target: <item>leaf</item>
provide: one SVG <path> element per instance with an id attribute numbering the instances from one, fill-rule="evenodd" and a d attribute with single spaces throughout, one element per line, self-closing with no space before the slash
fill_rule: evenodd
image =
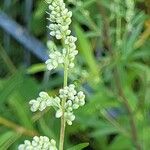
<path id="1" fill-rule="evenodd" d="M 0 140 L 0 146 L 1 146 L 11 137 L 15 134 L 15 132 L 9 131 L 6 132 L 2 134 L 1 133 Z"/>
<path id="2" fill-rule="evenodd" d="M 13 110 L 14 110 L 15 114 L 18 118 L 19 122 L 24 126 L 30 129 L 33 129 L 33 125 L 31 120 L 31 116 L 30 118 L 31 114 L 29 113 L 29 109 L 27 109 L 27 108 L 24 101 L 19 93 L 16 91 L 16 92 L 12 94 L 14 95 L 11 95 L 9 99 L 9 103 Z"/>
<path id="3" fill-rule="evenodd" d="M 101 137 L 106 136 L 111 134 L 115 134 L 118 133 L 118 129 L 110 125 L 106 124 L 106 126 L 100 127 L 98 127 L 100 128 L 91 133 L 91 136 L 94 137 Z"/>
<path id="4" fill-rule="evenodd" d="M 75 13 L 77 12 L 75 11 L 79 11 L 81 9 L 86 8 L 86 9 L 90 6 L 94 4 L 97 0 L 88 0 L 84 1 L 84 3 L 76 8 L 76 9 L 72 11 Z"/>
<path id="5" fill-rule="evenodd" d="M 78 24 L 75 24 L 74 26 L 78 39 L 78 41 L 79 49 L 83 56 L 90 70 L 90 71 L 92 74 L 91 76 L 93 77 L 94 74 L 94 78 L 96 79 L 99 79 L 99 70 L 101 69 L 99 69 L 94 57 L 92 51 L 92 47 L 89 40 L 87 38 L 81 28 Z"/>
<path id="6" fill-rule="evenodd" d="M 128 37 L 127 35 L 123 41 L 123 54 L 122 56 L 124 61 L 126 61 L 131 57 L 133 52 L 136 50 L 134 46 L 136 41 L 137 41 L 138 38 L 140 34 L 142 29 L 143 29 L 143 26 L 145 18 L 143 14 L 144 13 L 139 13 L 134 19 L 136 23 L 136 25 L 135 23 L 136 28 L 134 28 L 130 36 Z"/>
<path id="7" fill-rule="evenodd" d="M 8 97 L 16 91 L 19 91 L 20 95 L 26 100 L 26 99 L 30 99 L 34 97 L 35 97 L 38 92 L 37 90 L 39 86 L 38 85 L 36 81 L 29 77 L 24 75 L 22 72 L 16 72 L 16 74 L 15 74 L 9 78 L 6 78 L 2 85 L 1 85 L 2 87 L 0 89 L 0 96 L 1 100 L 0 101 L 0 105 L 7 101 Z"/>
<path id="8" fill-rule="evenodd" d="M 96 132 L 91 133 L 91 136 L 94 137 L 101 137 L 113 134 L 117 134 L 118 132 L 118 130 L 112 127 L 113 128 L 105 128 L 104 130 L 104 128 L 94 131 Z"/>
<path id="9" fill-rule="evenodd" d="M 19 134 L 16 134 L 13 136 L 7 141 L 6 142 L 1 148 L 1 150 L 5 150 L 9 148 L 11 148 L 12 144 L 13 144 L 17 141 L 20 136 Z"/>
<path id="10" fill-rule="evenodd" d="M 129 67 L 133 69 L 134 69 L 135 72 L 141 76 L 142 79 L 144 74 L 145 76 L 146 74 L 146 79 L 148 83 L 150 80 L 150 70 L 149 66 L 148 66 L 145 64 L 143 64 L 139 62 L 130 62 L 132 63 L 128 64 Z"/>
<path id="11" fill-rule="evenodd" d="M 134 111 L 136 108 L 138 101 L 138 99 L 136 95 L 132 90 L 132 89 L 127 86 L 125 87 L 124 88 L 124 92 L 125 94 L 131 109 Z"/>
<path id="12" fill-rule="evenodd" d="M 16 132 L 10 131 L 8 131 L 0 135 L 0 148 L 1 150 L 5 150 L 11 146 L 11 144 L 15 142 L 20 136 L 21 135 L 14 133 Z"/>
<path id="13" fill-rule="evenodd" d="M 46 67 L 44 63 L 38 63 L 40 64 L 35 64 L 31 66 L 27 69 L 27 73 L 29 74 L 33 74 L 47 70 L 46 69 Z"/>
<path id="14" fill-rule="evenodd" d="M 134 149 L 130 139 L 127 138 L 123 136 L 119 135 L 117 136 L 116 136 L 114 140 L 112 142 L 108 148 L 108 150 L 117 150 L 115 149 L 120 150 L 129 150 L 130 148 L 130 150 Z"/>
<path id="15" fill-rule="evenodd" d="M 149 149 L 150 145 L 149 138 L 150 140 L 150 133 L 149 135 L 150 131 L 150 127 L 142 126 L 142 128 L 140 129 L 142 129 L 140 133 L 140 138 L 143 142 L 142 141 L 143 146 L 143 150 L 145 150 Z"/>
<path id="16" fill-rule="evenodd" d="M 98 112 L 102 109 L 107 108 L 107 109 L 109 108 L 118 106 L 119 103 L 118 102 L 116 99 L 107 89 L 102 87 L 103 88 L 99 87 L 99 91 L 89 97 L 89 101 L 82 109 L 84 114 L 85 113 L 89 115 L 93 114 L 92 115 L 94 114 L 92 113 L 97 113 L 98 110 Z"/>
<path id="17" fill-rule="evenodd" d="M 50 126 L 46 124 L 45 120 L 42 118 L 40 119 L 39 120 L 39 124 L 41 129 L 44 134 L 45 135 L 50 136 L 48 137 L 56 139 L 56 136 L 54 131 L 51 127 L 50 129 Z"/>
<path id="18" fill-rule="evenodd" d="M 68 149 L 66 150 L 81 150 L 89 145 L 89 143 L 82 143 L 80 144 L 79 144 Z"/>
<path id="19" fill-rule="evenodd" d="M 34 34 L 37 35 L 41 35 L 44 31 L 45 33 L 45 28 L 42 27 L 45 26 L 46 26 L 46 20 L 44 19 L 45 17 L 45 13 L 47 6 L 47 4 L 42 1 L 37 1 L 36 5 L 35 9 L 36 8 L 34 12 L 32 14 L 32 18 L 30 24 L 31 29 Z"/>
<path id="20" fill-rule="evenodd" d="M 16 74 L 11 77 L 12 78 L 6 79 L 6 80 L 4 84 L 3 83 L 3 87 L 0 91 L 0 99 L 1 97 L 0 104 L 2 104 L 6 99 L 7 101 L 7 99 L 11 92 L 13 92 L 13 91 L 21 82 L 21 76 L 18 74 Z"/>

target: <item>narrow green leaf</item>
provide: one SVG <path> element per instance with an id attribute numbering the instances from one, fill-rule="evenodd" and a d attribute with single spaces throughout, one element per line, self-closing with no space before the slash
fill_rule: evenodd
<path id="1" fill-rule="evenodd" d="M 17 73 L 15 74 L 8 79 L 6 79 L 6 81 L 3 85 L 2 89 L 0 91 L 0 99 L 1 97 L 0 104 L 2 104 L 6 99 L 7 101 L 7 99 L 11 92 L 12 93 L 16 87 L 20 84 L 21 84 L 22 80 L 20 75 Z"/>
<path id="2" fill-rule="evenodd" d="M 8 131 L 4 133 L 2 135 L 1 133 L 0 140 L 0 147 L 10 138 L 15 134 L 15 133 L 16 132 Z"/>
<path id="3" fill-rule="evenodd" d="M 109 126 L 105 127 L 104 127 L 97 130 L 91 133 L 91 136 L 94 137 L 101 137 L 109 135 L 118 133 L 118 130 L 116 128 Z"/>
<path id="4" fill-rule="evenodd" d="M 123 136 L 119 135 L 115 137 L 115 138 L 110 145 L 109 144 L 108 150 L 117 150 L 115 149 L 120 150 L 125 150 L 132 149 L 130 150 L 134 149 L 132 144 L 131 140 Z"/>
<path id="5" fill-rule="evenodd" d="M 82 54 L 83 57 L 89 68 L 91 73 L 92 73 L 93 76 L 94 74 L 95 79 L 97 78 L 98 80 L 99 76 L 99 70 L 101 69 L 99 69 L 94 57 L 92 51 L 92 47 L 89 41 L 85 35 L 83 31 L 79 25 L 77 24 L 74 25 L 74 26 L 76 33 L 76 34 L 78 38 L 78 42 L 79 50 Z"/>
<path id="6" fill-rule="evenodd" d="M 27 69 L 27 73 L 29 74 L 33 74 L 47 70 L 46 69 L 46 67 L 44 63 L 38 63 L 40 64 L 35 64 L 31 66 Z"/>
<path id="7" fill-rule="evenodd" d="M 9 101 L 10 106 L 11 106 L 15 113 L 18 118 L 19 122 L 24 126 L 30 129 L 33 129 L 33 126 L 30 115 L 32 114 L 29 113 L 29 109 L 27 109 L 27 108 L 24 101 L 21 96 L 18 92 L 15 92 L 14 94 L 10 96 Z"/>
<path id="8" fill-rule="evenodd" d="M 13 134 L 6 140 L 5 141 L 1 146 L 0 144 L 0 149 L 3 150 L 5 150 L 11 147 L 11 146 L 21 135 L 20 134 L 16 134 L 14 131 Z"/>
<path id="9" fill-rule="evenodd" d="M 97 0 L 88 0 L 84 1 L 84 3 L 80 6 L 79 6 L 73 10 L 73 13 L 75 13 L 80 10 L 83 9 L 87 8 L 94 4 Z"/>
<path id="10" fill-rule="evenodd" d="M 56 136 L 53 130 L 52 131 L 52 127 L 51 129 L 50 126 L 46 124 L 45 120 L 42 118 L 39 120 L 40 127 L 42 131 L 44 134 L 45 135 L 50 136 L 48 137 L 56 139 Z"/>
<path id="11" fill-rule="evenodd" d="M 111 92 L 110 94 L 106 88 L 100 88 L 99 86 L 99 91 L 91 96 L 89 99 L 89 103 L 88 103 L 82 108 L 83 112 L 84 114 L 84 112 L 89 115 L 91 114 L 92 115 L 94 113 L 98 113 L 96 112 L 102 109 L 107 108 L 107 109 L 113 107 L 117 107 L 119 104 L 115 97 L 114 97 Z"/>
<path id="12" fill-rule="evenodd" d="M 89 145 L 89 143 L 82 143 L 80 144 L 79 144 L 68 149 L 66 150 L 81 150 Z"/>
<path id="13" fill-rule="evenodd" d="M 37 82 L 33 79 L 29 77 L 24 75 L 25 74 L 20 71 L 18 72 L 17 72 L 9 78 L 6 78 L 4 83 L 3 81 L 3 84 L 1 84 L 0 93 L 0 105 L 7 101 L 9 96 L 15 92 L 16 91 L 18 91 L 23 98 L 25 99 L 29 99 L 34 97 L 35 95 L 36 97 L 38 86 Z"/>

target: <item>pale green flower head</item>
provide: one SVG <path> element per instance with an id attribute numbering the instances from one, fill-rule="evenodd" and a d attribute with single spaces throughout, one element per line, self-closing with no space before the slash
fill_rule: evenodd
<path id="1" fill-rule="evenodd" d="M 25 139 L 24 144 L 19 145 L 18 150 L 57 150 L 56 143 L 56 141 L 52 139 L 50 141 L 49 138 L 45 136 L 41 136 L 39 137 L 35 136 L 31 142 L 28 140 L 26 140 Z"/>

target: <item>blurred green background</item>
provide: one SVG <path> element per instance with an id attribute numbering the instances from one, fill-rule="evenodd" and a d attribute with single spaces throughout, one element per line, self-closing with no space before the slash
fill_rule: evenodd
<path id="1" fill-rule="evenodd" d="M 128 0 L 134 3 L 127 5 L 126 1 L 118 0 L 69 0 L 65 3 L 73 13 L 71 29 L 74 35 L 78 37 L 77 45 L 79 52 L 76 61 L 76 66 L 70 74 L 69 81 L 74 83 L 86 93 L 86 105 L 75 112 L 76 118 L 72 126 L 67 126 L 65 138 L 65 149 L 70 147 L 79 143 L 89 143 L 89 147 L 83 148 L 86 150 L 150 150 L 150 87 L 150 26 L 150 0 Z M 44 62 L 50 50 L 50 45 L 52 38 L 49 34 L 49 30 L 46 27 L 48 24 L 46 11 L 48 7 L 44 0 L 1 0 L 0 3 L 0 150 L 16 150 L 19 144 L 26 139 L 30 139 L 36 135 L 44 135 L 56 139 L 57 143 L 59 138 L 60 120 L 55 118 L 52 108 L 47 109 L 43 112 L 31 113 L 28 103 L 30 100 L 37 97 L 39 92 L 43 90 L 52 95 L 56 94 L 63 83 L 63 74 L 62 70 L 58 70 L 51 72 L 46 71 Z M 21 32 L 14 23 L 11 22 L 12 20 L 23 27 L 23 34 L 17 39 L 14 30 Z M 37 43 L 41 46 L 34 47 Z M 34 48 L 37 48 L 37 56 Z M 29 36 L 21 37 L 26 34 Z"/>

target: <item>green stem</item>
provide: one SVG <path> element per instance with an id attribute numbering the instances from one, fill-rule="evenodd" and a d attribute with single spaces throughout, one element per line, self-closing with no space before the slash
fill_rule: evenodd
<path id="1" fill-rule="evenodd" d="M 65 111 L 65 105 L 66 99 L 63 99 L 62 102 L 62 113 L 61 122 L 60 137 L 59 146 L 59 150 L 63 150 L 64 144 L 65 130 L 66 124 L 65 115 L 64 117 Z M 66 56 L 64 66 L 64 87 L 68 86 L 67 85 L 68 79 L 68 59 L 67 55 L 69 54 L 66 54 Z"/>

